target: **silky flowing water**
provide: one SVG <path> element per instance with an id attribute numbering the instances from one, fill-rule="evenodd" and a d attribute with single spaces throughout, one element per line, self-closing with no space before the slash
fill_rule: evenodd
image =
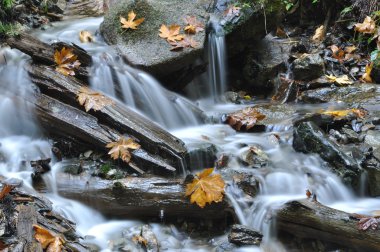
<path id="1" fill-rule="evenodd" d="M 271 161 L 270 166 L 262 169 L 254 169 L 244 166 L 233 157 L 229 162 L 229 169 L 251 173 L 260 180 L 260 191 L 258 196 L 254 198 L 246 197 L 241 190 L 230 183 L 226 188 L 227 196 L 233 206 L 241 224 L 260 230 L 264 235 L 264 243 L 262 247 L 242 248 L 238 251 L 259 251 L 266 247 L 280 252 L 283 248 L 280 243 L 276 242 L 276 231 L 273 217 L 277 208 L 287 201 L 305 198 L 305 190 L 309 189 L 318 191 L 318 201 L 329 206 L 349 212 L 366 213 L 380 209 L 380 200 L 355 196 L 335 175 L 330 172 L 322 160 L 316 155 L 307 155 L 295 152 L 291 146 L 292 136 L 292 128 L 289 120 L 285 120 L 279 125 L 273 125 L 267 133 L 238 133 L 227 125 L 220 124 L 214 119 L 212 124 L 201 123 L 198 112 L 191 108 L 200 101 L 192 101 L 166 90 L 151 76 L 122 63 L 115 55 L 112 48 L 107 46 L 97 34 L 94 43 L 80 44 L 77 33 L 81 30 L 90 30 L 95 35 L 102 18 L 88 18 L 80 20 L 60 22 L 45 31 L 39 31 L 34 34 L 46 42 L 63 41 L 79 44 L 93 55 L 95 63 L 92 69 L 92 87 L 118 99 L 167 129 L 189 145 L 205 142 L 210 142 L 216 146 L 220 155 L 224 153 L 239 156 L 245 149 L 241 146 L 261 146 Z M 32 101 L 34 88 L 23 68 L 29 58 L 11 49 L 2 49 L 0 55 L 0 92 L 0 174 L 9 180 L 22 179 L 25 190 L 36 193 L 32 186 L 30 161 L 52 157 L 51 144 L 41 133 L 33 116 L 33 108 L 28 101 Z M 123 231 L 131 231 L 142 222 L 134 220 L 108 220 L 94 210 L 74 201 L 60 197 L 57 193 L 56 184 L 56 173 L 61 170 L 67 161 L 57 162 L 53 160 L 52 172 L 43 176 L 48 187 L 42 193 L 54 203 L 54 209 L 76 223 L 78 232 L 85 238 L 85 242 L 97 245 L 103 251 L 113 251 L 121 238 Z M 213 91 L 208 98 L 212 102 L 202 108 L 209 117 L 219 118 L 221 114 L 237 110 L 244 106 L 219 102 L 223 93 L 227 88 L 224 38 L 212 32 L 209 37 L 210 63 L 208 84 Z M 159 241 L 162 251 L 215 251 L 222 242 L 226 240 L 226 236 L 201 239 L 191 239 L 188 234 L 180 232 L 174 225 L 165 225 L 165 213 L 161 213 L 163 223 L 150 223 Z M 318 109 L 318 107 L 299 107 L 299 114 Z M 274 132 L 282 138 L 282 142 L 271 141 L 271 136 Z"/>

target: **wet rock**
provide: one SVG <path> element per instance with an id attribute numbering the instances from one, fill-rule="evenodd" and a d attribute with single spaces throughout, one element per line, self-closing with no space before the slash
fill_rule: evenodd
<path id="1" fill-rule="evenodd" d="M 368 130 L 370 131 L 367 131 L 364 141 L 364 142 L 370 146 L 371 146 L 375 149 L 380 148 L 380 131 Z"/>
<path id="2" fill-rule="evenodd" d="M 217 159 L 217 149 L 215 145 L 211 143 L 207 142 L 195 142 L 187 144 L 187 145 L 189 156 L 189 165 L 191 170 L 198 170 L 201 168 L 214 167 L 216 159 Z"/>
<path id="3" fill-rule="evenodd" d="M 233 175 L 232 180 L 233 178 L 233 183 L 239 187 L 243 192 L 252 197 L 255 197 L 259 192 L 260 186 L 259 181 L 256 176 L 250 173 L 242 172 L 235 172 L 237 173 Z"/>
<path id="4" fill-rule="evenodd" d="M 380 160 L 374 157 L 371 157 L 366 160 L 362 163 L 362 167 L 367 171 L 368 185 L 369 194 L 374 197 L 376 197 L 380 196 Z"/>
<path id="5" fill-rule="evenodd" d="M 256 146 L 250 146 L 241 150 L 240 157 L 240 158 L 243 162 L 251 167 L 258 168 L 260 168 L 266 166 L 269 160 L 269 158 L 267 155 L 260 147 Z"/>
<path id="6" fill-rule="evenodd" d="M 293 61 L 292 66 L 293 73 L 294 75 L 294 79 L 299 80 L 312 80 L 318 78 L 323 75 L 324 71 L 324 62 L 322 58 L 319 54 L 303 54 L 301 57 Z"/>
<path id="7" fill-rule="evenodd" d="M 315 123 L 310 121 L 308 122 L 300 122 L 295 125 L 293 136 L 294 136 L 293 147 L 296 151 L 307 153 L 316 153 L 332 166 L 332 170 L 343 179 L 344 183 L 358 189 L 360 177 L 362 172 L 362 170 L 354 159 L 343 152 L 340 146 L 331 141 Z"/>
<path id="8" fill-rule="evenodd" d="M 0 237 L 1 237 L 6 233 L 7 221 L 5 216 L 2 210 L 0 208 Z"/>
<path id="9" fill-rule="evenodd" d="M 281 103 L 285 103 L 294 101 L 297 99 L 298 91 L 298 84 L 293 80 L 287 79 L 284 77 L 279 77 L 278 79 L 279 85 L 278 89 L 277 89 L 275 94 L 272 98 L 272 100 Z"/>
<path id="10" fill-rule="evenodd" d="M 56 8 L 59 8 L 63 14 L 63 15 L 67 17 L 72 16 L 79 17 L 77 16 L 88 17 L 99 16 L 104 14 L 104 2 L 107 0 L 72 0 L 68 1 L 62 0 L 58 0 L 56 5 L 55 3 Z"/>
<path id="11" fill-rule="evenodd" d="M 31 165 L 33 169 L 32 178 L 34 180 L 39 180 L 43 174 L 51 170 L 50 164 L 51 158 L 47 158 L 49 159 L 43 159 L 35 161 L 30 161 L 30 165 Z"/>
<path id="12" fill-rule="evenodd" d="M 159 246 L 158 241 L 152 229 L 149 225 L 143 225 L 141 228 L 141 235 L 147 242 L 146 246 L 146 250 L 149 252 L 158 252 L 159 250 Z"/>
<path id="13" fill-rule="evenodd" d="M 274 78 L 281 72 L 286 72 L 286 62 L 288 61 L 292 44 L 287 42 L 288 40 L 274 38 L 273 36 L 269 34 L 261 41 L 250 51 L 248 56 L 244 65 L 243 72 L 244 80 L 251 86 L 258 88 L 267 88 L 274 89 Z"/>
<path id="14" fill-rule="evenodd" d="M 303 91 L 299 98 L 302 102 L 311 103 L 323 103 L 332 101 L 334 102 L 341 101 L 349 104 L 353 104 L 365 107 L 372 104 L 377 104 L 379 99 L 379 94 L 380 90 L 376 85 L 370 84 L 356 84 L 348 86 L 342 87 L 337 87 L 321 88 L 313 90 Z"/>
<path id="15" fill-rule="evenodd" d="M 192 1 L 170 0 L 155 1 L 153 0 L 140 0 L 138 1 L 128 0 L 126 1 L 116 1 L 110 5 L 109 11 L 105 16 L 104 21 L 101 25 L 100 30 L 107 43 L 116 45 L 120 52 L 129 63 L 138 67 L 162 79 L 170 77 L 169 81 L 174 82 L 180 86 L 179 78 L 173 77 L 175 73 L 182 76 L 194 69 L 197 65 L 193 63 L 203 54 L 205 38 L 205 31 L 198 32 L 194 37 L 195 41 L 199 42 L 199 47 L 195 48 L 186 48 L 181 51 L 169 51 L 172 47 L 166 40 L 159 37 L 159 29 L 162 24 L 168 25 L 175 24 L 184 26 L 185 24 L 183 19 L 187 16 L 196 16 L 198 21 L 206 25 L 208 18 L 208 14 L 205 7 L 211 3 L 211 0 L 205 1 Z M 138 17 L 145 17 L 145 21 L 139 26 L 137 30 L 120 32 L 120 16 L 127 17 L 129 10 L 134 10 Z"/>
<path id="16" fill-rule="evenodd" d="M 263 236 L 260 232 L 251 229 L 243 225 L 240 225 L 236 224 L 234 225 L 233 225 L 230 233 L 228 237 L 230 243 L 233 243 L 240 246 L 252 245 L 259 246 L 261 243 Z"/>

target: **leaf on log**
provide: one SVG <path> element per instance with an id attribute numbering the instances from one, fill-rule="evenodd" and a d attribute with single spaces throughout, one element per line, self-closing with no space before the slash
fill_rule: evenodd
<path id="1" fill-rule="evenodd" d="M 101 110 L 103 107 L 114 104 L 114 101 L 109 98 L 103 94 L 99 92 L 94 91 L 86 87 L 81 87 L 78 94 L 77 99 L 80 104 L 81 105 L 85 107 L 86 112 L 87 112 L 92 109 L 95 111 Z"/>
<path id="2" fill-rule="evenodd" d="M 41 245 L 44 250 L 45 248 L 47 252 L 61 252 L 62 250 L 62 246 L 64 242 L 62 238 L 61 237 L 52 235 L 49 231 L 37 225 L 33 225 L 33 227 L 35 231 L 35 238 Z"/>
<path id="3" fill-rule="evenodd" d="M 190 196 L 190 203 L 196 203 L 199 207 L 204 208 L 207 203 L 211 204 L 213 202 L 217 203 L 222 201 L 223 199 L 225 183 L 220 174 L 216 174 L 212 175 L 211 174 L 215 168 L 209 168 L 200 173 L 197 173 L 196 176 L 191 183 L 187 184 L 185 196 Z"/>
<path id="4" fill-rule="evenodd" d="M 8 195 L 11 191 L 14 188 L 10 185 L 6 184 L 4 186 L 3 184 L 2 190 L 0 192 L 0 200 L 4 199 L 4 197 Z"/>
<path id="5" fill-rule="evenodd" d="M 189 34 L 195 34 L 199 32 L 204 30 L 204 25 L 203 23 L 198 21 L 195 16 L 187 16 L 184 20 L 187 25 L 184 29 L 185 32 Z"/>
<path id="6" fill-rule="evenodd" d="M 243 125 L 244 126 L 245 126 L 247 130 L 251 129 L 257 122 L 262 120 L 266 118 L 266 116 L 255 109 L 250 107 L 251 108 L 246 108 L 240 111 L 238 111 L 227 116 L 227 120 L 228 124 L 234 128 L 239 131 Z"/>
<path id="7" fill-rule="evenodd" d="M 134 149 L 139 149 L 141 146 L 132 139 L 133 138 L 126 139 L 122 137 L 116 142 L 112 142 L 106 145 L 106 147 L 111 149 L 108 153 L 112 158 L 116 160 L 116 159 L 120 158 L 126 163 L 130 162 L 131 158 L 131 154 L 128 149 L 136 150 Z"/>
<path id="8" fill-rule="evenodd" d="M 184 35 L 180 34 L 180 26 L 175 24 L 173 24 L 168 27 L 165 25 L 161 25 L 161 28 L 159 29 L 160 33 L 159 36 L 162 38 L 166 39 L 169 43 L 171 42 L 180 41 L 184 39 Z"/>
<path id="9" fill-rule="evenodd" d="M 133 11 L 130 11 L 128 14 L 128 19 L 124 19 L 126 18 L 120 16 L 120 20 L 123 29 L 129 29 L 136 30 L 139 25 L 145 20 L 145 18 L 141 18 L 136 20 L 135 21 L 136 15 Z"/>
<path id="10" fill-rule="evenodd" d="M 366 231 L 367 229 L 376 230 L 378 227 L 378 219 L 374 217 L 367 217 L 365 218 L 361 218 L 358 223 L 358 229 L 361 230 Z"/>
<path id="11" fill-rule="evenodd" d="M 74 76 L 75 75 L 75 71 L 74 70 L 79 68 L 81 64 L 77 59 L 77 56 L 73 53 L 73 49 L 72 49 L 64 47 L 60 50 L 62 51 L 56 50 L 55 51 L 54 56 L 54 60 L 57 65 L 56 70 L 58 72 L 62 74 L 67 76 L 68 75 Z"/>

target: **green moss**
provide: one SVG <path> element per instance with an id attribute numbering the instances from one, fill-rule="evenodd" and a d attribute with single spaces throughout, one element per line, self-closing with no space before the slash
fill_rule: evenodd
<path id="1" fill-rule="evenodd" d="M 4 23 L 0 22 L 0 36 L 2 37 L 17 36 L 19 33 L 21 29 L 21 28 L 20 24 L 16 23 L 17 24 L 8 23 Z"/>
<path id="2" fill-rule="evenodd" d="M 109 163 L 105 163 L 107 164 L 103 164 L 100 168 L 100 172 L 105 175 L 112 169 L 112 165 Z"/>

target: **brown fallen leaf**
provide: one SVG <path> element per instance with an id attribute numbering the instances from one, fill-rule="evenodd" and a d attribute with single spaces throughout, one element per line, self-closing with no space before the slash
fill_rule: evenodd
<path id="1" fill-rule="evenodd" d="M 198 21 L 195 16 L 187 16 L 184 20 L 187 26 L 184 29 L 185 32 L 189 34 L 195 34 L 204 30 L 204 25 L 203 23 Z"/>
<path id="2" fill-rule="evenodd" d="M 166 39 L 169 43 L 171 42 L 180 41 L 184 39 L 184 35 L 180 34 L 180 28 L 182 28 L 178 25 L 174 24 L 168 27 L 165 25 L 161 25 L 160 30 L 159 28 L 160 34 L 158 35 L 162 38 Z"/>
<path id="3" fill-rule="evenodd" d="M 373 67 L 373 62 L 371 63 L 366 65 L 365 70 L 365 72 L 362 77 L 361 80 L 367 83 L 372 83 L 373 81 L 371 75 L 371 74 Z"/>
<path id="4" fill-rule="evenodd" d="M 80 104 L 81 105 L 85 107 L 86 112 L 87 112 L 92 109 L 95 111 L 101 110 L 103 107 L 114 104 L 114 101 L 102 94 L 102 93 L 94 91 L 86 87 L 82 87 L 79 91 L 79 93 L 77 97 L 77 100 Z"/>
<path id="5" fill-rule="evenodd" d="M 196 42 L 192 36 L 185 36 L 183 40 L 179 41 L 171 41 L 170 43 L 173 47 L 173 48 L 169 50 L 173 51 L 181 50 L 184 48 L 197 48 L 199 47 L 199 43 L 197 41 Z"/>
<path id="6" fill-rule="evenodd" d="M 89 31 L 83 30 L 84 31 L 80 31 L 79 36 L 80 40 L 82 43 L 86 43 L 93 42 L 94 40 L 92 35 Z"/>
<path id="7" fill-rule="evenodd" d="M 47 252 L 61 252 L 62 250 L 62 245 L 64 244 L 64 240 L 60 237 L 59 236 L 55 236 L 52 234 L 47 230 L 42 227 L 37 225 L 33 225 L 33 227 L 35 231 L 35 238 L 41 245 L 44 250 L 45 248 Z"/>
<path id="8" fill-rule="evenodd" d="M 129 153 L 129 149 L 136 150 L 134 149 L 139 149 L 141 146 L 137 143 L 131 138 L 126 139 L 122 137 L 116 142 L 112 142 L 106 145 L 106 147 L 111 149 L 108 153 L 115 161 L 119 158 L 121 158 L 124 162 L 129 163 L 132 157 L 130 151 Z"/>
<path id="9" fill-rule="evenodd" d="M 326 75 L 327 80 L 332 83 L 336 83 L 340 85 L 348 85 L 353 84 L 353 80 L 352 82 L 347 75 L 340 76 L 338 77 L 331 75 Z"/>
<path id="10" fill-rule="evenodd" d="M 333 52 L 332 57 L 338 60 L 340 61 L 338 62 L 342 62 L 343 61 L 345 56 L 345 52 L 339 47 L 335 45 L 331 45 L 333 46 L 330 46 L 330 48 L 332 51 Z"/>
<path id="11" fill-rule="evenodd" d="M 357 31 L 361 33 L 367 34 L 371 34 L 375 33 L 376 29 L 376 25 L 374 20 L 369 16 L 368 16 L 364 19 L 363 23 L 359 23 L 355 24 L 355 31 Z"/>
<path id="12" fill-rule="evenodd" d="M 366 110 L 362 109 L 351 109 L 351 110 L 357 117 L 361 119 L 365 118 L 368 114 L 368 112 Z"/>
<path id="13" fill-rule="evenodd" d="M 57 72 L 62 73 L 62 74 L 67 76 L 68 75 L 74 76 L 75 74 L 75 69 L 78 69 L 81 64 L 77 59 L 77 56 L 73 53 L 73 49 L 72 49 L 64 47 L 60 51 L 56 50 L 54 54 L 54 60 L 57 65 L 56 70 Z"/>
<path id="14" fill-rule="evenodd" d="M 306 191 L 306 194 L 307 198 L 310 198 L 312 194 L 309 190 L 308 188 Z"/>
<path id="15" fill-rule="evenodd" d="M 140 235 L 135 235 L 134 237 L 133 235 L 132 241 L 133 241 L 138 244 L 143 245 L 141 246 L 147 247 L 148 242 L 147 239 L 146 239 Z"/>
<path id="16" fill-rule="evenodd" d="M 190 203 L 196 203 L 199 207 L 204 208 L 207 203 L 211 204 L 213 202 L 217 203 L 222 201 L 224 196 L 224 191 L 225 183 L 220 174 L 216 174 L 212 175 L 211 174 L 215 168 L 210 168 L 196 174 L 196 176 L 191 183 L 187 184 L 185 196 L 190 196 Z"/>
<path id="17" fill-rule="evenodd" d="M 366 231 L 367 229 L 376 230 L 378 227 L 378 219 L 374 217 L 367 217 L 365 218 L 361 218 L 358 223 L 358 229 L 361 230 Z"/>
<path id="18" fill-rule="evenodd" d="M 3 184 L 2 190 L 0 192 L 0 200 L 4 199 L 4 197 L 8 195 L 11 191 L 13 188 L 13 186 L 7 184 Z"/>
<path id="19" fill-rule="evenodd" d="M 120 16 L 120 21 L 122 25 L 121 27 L 124 29 L 129 29 L 136 30 L 139 25 L 146 19 L 144 18 L 140 18 L 136 20 L 135 21 L 136 15 L 133 10 L 128 13 L 128 19 L 123 18 L 125 17 Z"/>
<path id="20" fill-rule="evenodd" d="M 266 116 L 255 109 L 255 108 L 250 107 L 244 109 L 240 111 L 238 111 L 228 115 L 226 120 L 228 124 L 234 128 L 239 131 L 243 125 L 244 127 L 245 125 L 246 130 L 248 130 L 252 128 L 257 122 L 262 120 L 266 118 Z"/>
<path id="21" fill-rule="evenodd" d="M 345 52 L 349 54 L 351 54 L 358 49 L 357 48 L 357 47 L 353 45 L 351 46 L 346 46 L 344 49 Z"/>
<path id="22" fill-rule="evenodd" d="M 276 36 L 280 38 L 287 38 L 288 36 L 284 30 L 279 27 L 277 27 L 276 32 Z"/>
<path id="23" fill-rule="evenodd" d="M 315 30 L 315 34 L 313 35 L 312 40 L 313 41 L 317 43 L 322 42 L 324 40 L 325 36 L 325 30 L 324 25 L 322 25 Z"/>

